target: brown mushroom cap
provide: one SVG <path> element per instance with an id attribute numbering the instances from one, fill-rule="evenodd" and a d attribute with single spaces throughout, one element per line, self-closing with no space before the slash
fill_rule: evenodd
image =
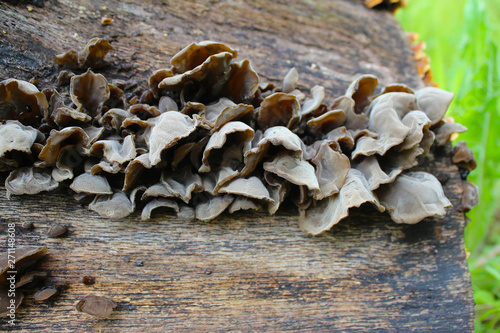
<path id="1" fill-rule="evenodd" d="M 206 106 L 206 110 L 204 114 L 204 121 L 215 131 L 219 130 L 223 126 L 228 123 L 232 121 L 238 120 L 244 116 L 252 113 L 254 109 L 252 105 L 242 104 L 237 104 L 232 101 L 228 99 L 223 97 L 217 102 Z"/>
<path id="2" fill-rule="evenodd" d="M 39 125 L 43 118 L 48 119 L 48 107 L 49 105 L 45 96 L 35 85 L 25 81 L 13 79 L 8 79 L 0 82 L 0 121 L 11 120 L 18 120 L 26 125 Z"/>
<path id="3" fill-rule="evenodd" d="M 360 113 L 369 105 L 371 101 L 370 97 L 374 94 L 375 90 L 378 85 L 378 80 L 375 76 L 371 75 L 362 75 L 354 80 L 348 88 L 344 95 L 353 99 L 355 103 L 355 108 L 354 110 L 356 114 Z"/>
<path id="4" fill-rule="evenodd" d="M 26 246 L 24 247 L 19 247 L 15 248 L 14 253 L 10 253 L 10 258 L 8 251 L 4 251 L 0 256 L 0 286 L 7 284 L 7 272 L 11 270 L 15 271 L 19 274 L 21 274 L 38 262 L 42 257 L 44 257 L 47 251 L 47 246 Z M 14 258 L 14 267 L 10 266 L 12 257 Z"/>
<path id="5" fill-rule="evenodd" d="M 434 216 L 444 216 L 446 207 L 451 207 L 451 203 L 446 197 L 439 181 L 433 175 L 423 172 L 408 172 L 397 177 L 394 182 L 379 188 L 377 192 L 381 203 L 386 209 L 391 216 L 392 220 L 398 223 L 414 224 L 427 217 Z"/>
<path id="6" fill-rule="evenodd" d="M 75 69 L 100 68 L 105 65 L 104 59 L 107 53 L 113 48 L 106 39 L 98 38 L 92 38 L 87 44 L 82 51 L 78 52 L 74 50 L 61 54 L 55 56 L 54 59 L 55 63 L 59 65 Z"/>
<path id="7" fill-rule="evenodd" d="M 187 46 L 171 58 L 171 63 L 177 73 L 183 73 L 192 70 L 201 65 L 211 56 L 221 53 L 227 53 L 231 54 L 231 58 L 235 58 L 238 52 L 223 44 L 211 41 L 204 41 L 197 43 L 193 43 Z"/>
<path id="8" fill-rule="evenodd" d="M 313 206 L 306 210 L 300 210 L 299 225 L 302 229 L 311 234 L 316 235 L 324 231 L 328 230 L 343 219 L 348 216 L 349 209 L 353 207 L 359 207 L 365 203 L 372 203 L 380 212 L 384 211 L 377 198 L 371 190 L 365 178 L 361 172 L 351 168 L 348 173 L 347 178 L 339 193 L 317 202 L 315 206 Z"/>
<path id="9" fill-rule="evenodd" d="M 259 86 L 259 77 L 248 60 L 244 60 L 238 63 L 232 63 L 228 79 L 225 86 L 225 90 L 232 100 L 238 103 L 250 103 L 255 96 Z"/>
<path id="10" fill-rule="evenodd" d="M 99 116 L 104 103 L 110 98 L 110 89 L 107 81 L 104 76 L 100 74 L 96 74 L 89 69 L 84 74 L 72 76 L 70 84 L 70 94 L 72 102 L 76 105 L 78 110 L 84 112 L 93 117 Z"/>
<path id="11" fill-rule="evenodd" d="M 451 141 L 452 137 L 455 133 L 462 133 L 466 131 L 467 129 L 466 127 L 458 123 L 451 122 L 449 123 L 445 123 L 435 130 L 435 141 L 438 146 L 441 146 L 446 144 Z"/>
<path id="12" fill-rule="evenodd" d="M 113 310 L 117 305 L 114 301 L 106 297 L 100 296 L 86 296 L 81 300 L 80 300 L 76 306 L 77 311 L 86 313 L 93 316 L 104 318 L 109 316 L 112 314 Z"/>
<path id="13" fill-rule="evenodd" d="M 260 129 L 264 131 L 269 128 L 277 126 L 284 126 L 290 128 L 294 127 L 300 119 L 300 106 L 296 97 L 290 94 L 282 93 L 275 93 L 265 98 L 262 102 L 258 111 L 257 123 Z"/>
<path id="14" fill-rule="evenodd" d="M 460 165 L 464 169 L 470 171 L 474 170 L 477 165 L 474 154 L 473 153 L 465 141 L 457 142 L 452 151 L 453 155 L 452 162 Z"/>
<path id="15" fill-rule="evenodd" d="M 463 189 L 462 196 L 460 201 L 460 205 L 458 209 L 460 211 L 467 212 L 469 211 L 476 206 L 479 202 L 479 200 L 478 187 L 474 184 L 469 181 L 464 181 L 462 184 Z"/>

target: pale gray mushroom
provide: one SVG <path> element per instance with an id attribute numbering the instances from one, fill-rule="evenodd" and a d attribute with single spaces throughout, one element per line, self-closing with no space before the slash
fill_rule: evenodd
<path id="1" fill-rule="evenodd" d="M 435 87 L 426 87 L 419 90 L 415 93 L 418 109 L 423 111 L 427 115 L 431 122 L 431 126 L 436 125 L 442 119 L 446 112 L 455 94 Z"/>
<path id="2" fill-rule="evenodd" d="M 15 151 L 31 154 L 31 149 L 35 141 L 43 141 L 43 134 L 36 129 L 30 126 L 26 126 L 16 120 L 9 120 L 4 124 L 0 124 L 0 158 L 4 157 L 8 152 Z"/>
<path id="3" fill-rule="evenodd" d="M 174 194 L 168 189 L 160 182 L 160 183 L 155 184 L 147 188 L 145 188 L 144 192 L 140 200 L 144 200 L 148 198 L 155 198 L 159 197 L 170 198 L 174 197 Z"/>
<path id="4" fill-rule="evenodd" d="M 131 214 L 134 210 L 135 206 L 130 200 L 125 193 L 121 192 L 117 192 L 111 195 L 97 195 L 94 199 L 89 205 L 89 209 L 93 210 L 103 217 L 108 218 L 118 219 L 123 218 Z"/>
<path id="5" fill-rule="evenodd" d="M 111 162 L 103 160 L 91 167 L 91 174 L 94 175 L 99 174 L 103 172 L 111 174 L 116 174 L 123 170 L 123 166 L 120 163 L 116 162 Z"/>
<path id="6" fill-rule="evenodd" d="M 217 196 L 210 198 L 204 202 L 198 203 L 195 208 L 196 219 L 204 221 L 212 220 L 224 212 L 228 208 L 235 198 L 231 195 L 226 194 L 222 196 Z"/>
<path id="7" fill-rule="evenodd" d="M 176 201 L 168 199 L 162 198 L 156 198 L 158 199 L 154 199 L 146 204 L 146 205 L 143 209 L 141 215 L 141 220 L 146 220 L 150 219 L 152 214 L 153 210 L 160 208 L 168 208 L 172 209 L 177 213 L 181 212 L 180 211 L 179 205 Z"/>
<path id="8" fill-rule="evenodd" d="M 159 101 L 159 103 L 158 108 L 160 113 L 164 113 L 168 111 L 179 111 L 179 108 L 177 104 L 171 97 L 167 96 L 162 96 Z"/>
<path id="9" fill-rule="evenodd" d="M 350 166 L 350 162 L 348 157 L 340 152 L 331 148 L 331 142 L 324 140 L 321 144 L 315 157 L 311 161 L 316 167 L 315 172 L 319 187 L 317 190 L 313 190 L 313 198 L 316 200 L 320 200 L 330 196 L 339 192 L 346 180 Z"/>
<path id="10" fill-rule="evenodd" d="M 80 125 L 91 121 L 92 117 L 84 113 L 79 110 L 77 110 L 63 106 L 56 109 L 51 115 L 53 120 L 58 126 L 63 127 Z"/>
<path id="11" fill-rule="evenodd" d="M 333 141 L 337 142 L 342 149 L 350 150 L 354 149 L 355 145 L 355 138 L 353 135 L 352 131 L 347 130 L 346 126 L 342 126 L 332 130 L 326 134 L 326 139 L 330 141 Z"/>
<path id="12" fill-rule="evenodd" d="M 172 172 L 163 171 L 161 177 L 161 184 L 171 193 L 176 197 L 180 199 L 186 203 L 190 202 L 193 192 L 200 192 L 203 188 L 203 182 L 201 176 L 197 173 L 193 172 L 189 166 L 180 170 Z"/>
<path id="13" fill-rule="evenodd" d="M 265 156 L 271 146 L 275 146 L 280 147 L 291 152 L 295 155 L 302 159 L 304 155 L 305 146 L 301 139 L 287 128 L 283 126 L 277 126 L 267 129 L 262 136 L 260 131 L 257 131 L 252 142 L 252 148 L 244 153 L 244 162 L 245 166 L 241 172 L 242 176 L 248 176 L 253 172 L 258 164 Z"/>
<path id="14" fill-rule="evenodd" d="M 244 210 L 258 210 L 261 208 L 260 205 L 258 205 L 252 200 L 248 198 L 244 197 L 236 197 L 236 198 L 231 204 L 228 209 L 228 213 L 232 214 L 237 211 Z"/>
<path id="15" fill-rule="evenodd" d="M 123 140 L 123 142 L 118 142 L 120 141 L 110 139 L 108 140 L 101 140 L 94 143 L 90 149 L 90 154 L 102 158 L 111 163 L 115 162 L 122 165 L 126 162 L 133 160 L 136 156 L 136 149 L 134 141 L 135 135 L 127 135 Z"/>
<path id="16" fill-rule="evenodd" d="M 361 172 L 355 169 L 350 169 L 347 176 L 345 183 L 338 194 L 329 197 L 317 202 L 315 205 L 306 210 L 300 210 L 299 225 L 303 230 L 311 234 L 316 235 L 332 228 L 332 226 L 338 223 L 344 218 L 348 216 L 349 208 L 358 207 L 365 203 L 370 203 L 378 210 L 382 212 L 385 209 L 380 204 L 374 193 L 369 189 L 369 185 L 364 176 Z"/>
<path id="17" fill-rule="evenodd" d="M 409 127 L 402 123 L 402 119 L 405 115 L 416 107 L 415 95 L 404 93 L 388 93 L 380 96 L 372 102 L 368 111 L 369 120 L 368 125 L 368 129 L 377 133 L 377 139 L 367 136 L 360 137 L 357 142 L 356 147 L 352 154 L 352 158 L 354 159 L 361 155 L 368 156 L 376 154 L 383 155 L 391 148 L 404 142 L 410 131 Z"/>
<path id="18" fill-rule="evenodd" d="M 451 141 L 452 137 L 455 133 L 462 133 L 466 131 L 467 129 L 466 127 L 458 123 L 451 122 L 449 123 L 445 123 L 435 130 L 435 143 L 439 146 L 445 145 L 446 144 Z"/>
<path id="19" fill-rule="evenodd" d="M 69 188 L 78 193 L 96 194 L 99 195 L 113 194 L 113 191 L 107 180 L 104 176 L 98 175 L 93 175 L 87 172 L 81 174 L 75 178 Z"/>
<path id="20" fill-rule="evenodd" d="M 370 190 L 374 191 L 378 188 L 383 184 L 392 183 L 396 178 L 402 171 L 402 169 L 393 169 L 388 173 L 382 170 L 376 155 L 375 155 L 365 157 L 354 163 L 352 167 L 362 172 L 368 182 Z"/>
<path id="21" fill-rule="evenodd" d="M 236 178 L 222 186 L 218 189 L 218 193 L 224 193 L 238 195 L 243 196 L 249 198 L 267 201 L 272 203 L 274 200 L 270 197 L 270 193 L 261 180 L 257 176 L 253 176 L 248 178 Z"/>
<path id="22" fill-rule="evenodd" d="M 225 148 L 229 153 L 234 152 L 234 157 L 242 162 L 245 149 L 254 136 L 254 130 L 246 124 L 238 121 L 233 121 L 226 124 L 218 131 L 211 136 L 204 150 L 203 155 L 202 164 L 198 171 L 203 173 L 211 171 L 211 163 L 210 154 L 214 151 L 222 149 L 226 144 L 229 137 L 232 137 L 232 142 Z M 225 166 L 220 160 L 218 164 Z"/>
<path id="23" fill-rule="evenodd" d="M 81 164 L 84 158 L 79 154 L 79 150 L 76 145 L 65 145 L 60 151 L 56 163 L 56 167 L 52 169 L 52 176 L 56 181 L 61 182 L 68 179 L 73 179 L 74 175 L 73 169 Z"/>
<path id="24" fill-rule="evenodd" d="M 254 109 L 252 105 L 242 104 L 237 104 L 227 98 L 223 97 L 216 102 L 211 104 L 207 105 L 202 120 L 207 124 L 214 130 L 211 131 L 217 131 L 223 126 L 228 123 L 239 119 L 246 115 L 251 114 Z"/>
<path id="25" fill-rule="evenodd" d="M 346 120 L 345 125 L 347 129 L 356 131 L 359 130 L 363 130 L 367 128 L 368 124 L 368 116 L 364 113 L 357 114 L 355 111 L 355 104 L 354 100 L 350 97 L 346 96 L 341 96 L 335 100 L 331 106 L 332 111 L 338 109 L 343 110 L 346 116 Z"/>
<path id="26" fill-rule="evenodd" d="M 283 80 L 282 87 L 282 92 L 286 93 L 290 93 L 295 89 L 297 85 L 299 80 L 299 76 L 295 66 L 288 71 Z"/>
<path id="27" fill-rule="evenodd" d="M 451 207 L 451 203 L 446 197 L 439 181 L 433 175 L 423 172 L 408 172 L 397 177 L 394 182 L 379 188 L 376 192 L 382 204 L 390 215 L 392 220 L 397 223 L 414 224 L 419 222 L 426 217 L 435 216 L 444 216 L 446 212 L 445 208 Z"/>
<path id="28" fill-rule="evenodd" d="M 287 180 L 293 184 L 307 186 L 308 189 L 314 191 L 320 191 L 318 180 L 316 176 L 314 167 L 308 162 L 286 152 L 281 152 L 270 161 L 264 162 L 263 166 L 264 170 L 275 174 Z"/>
<path id="29" fill-rule="evenodd" d="M 152 166 L 157 165 L 162 159 L 161 155 L 163 151 L 175 145 L 179 140 L 188 136 L 196 130 L 198 124 L 196 120 L 184 114 L 174 111 L 168 111 L 155 118 L 152 128 L 149 129 L 150 132 L 147 136 L 147 143 L 149 150 L 149 157 Z"/>
<path id="30" fill-rule="evenodd" d="M 51 191 L 55 189 L 59 186 L 58 182 L 52 178 L 50 169 L 44 169 L 32 167 L 22 167 L 12 171 L 6 179 L 5 181 L 6 195 L 9 200 L 11 195 L 36 194 L 45 191 Z"/>
<path id="31" fill-rule="evenodd" d="M 303 117 L 317 110 L 322 104 L 325 97 L 325 90 L 323 86 L 316 85 L 311 89 L 311 93 L 312 97 L 307 99 L 303 102 L 300 112 L 302 118 Z"/>
<path id="32" fill-rule="evenodd" d="M 401 123 L 410 128 L 409 132 L 402 143 L 396 147 L 396 150 L 400 151 L 413 148 L 417 145 L 423 140 L 424 136 L 424 131 L 428 129 L 430 125 L 430 121 L 426 114 L 421 111 L 416 110 L 408 112 L 403 118 Z"/>

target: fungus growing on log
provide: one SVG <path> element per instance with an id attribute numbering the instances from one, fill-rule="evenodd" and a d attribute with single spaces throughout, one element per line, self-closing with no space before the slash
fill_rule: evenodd
<path id="1" fill-rule="evenodd" d="M 149 219 L 155 209 L 166 208 L 183 219 L 211 220 L 226 211 L 266 210 L 273 215 L 285 200 L 293 203 L 300 209 L 299 226 L 311 234 L 323 233 L 349 215 L 349 210 L 370 202 L 379 211 L 386 210 L 396 223 L 415 223 L 429 216 L 441 216 L 450 205 L 439 182 L 431 174 L 407 170 L 419 164 L 417 158 L 427 155 L 433 145 L 446 144 L 454 133 L 466 130 L 462 125 L 442 120 L 454 94 L 435 88 L 425 88 L 415 91 L 403 85 L 393 84 L 377 90 L 378 80 L 374 75 L 363 75 L 355 79 L 342 96 L 336 97 L 330 107 L 325 104 L 326 94 L 322 86 L 316 85 L 307 93 L 298 89 L 299 74 L 294 67 L 287 73 L 280 87 L 262 82 L 247 60 L 236 62 L 237 51 L 221 43 L 206 41 L 189 45 L 171 59 L 172 67 L 152 72 L 146 87 L 117 80 L 111 81 L 89 70 L 82 74 L 72 76 L 69 91 L 48 89 L 42 93 L 28 82 L 9 79 L 0 83 L 0 162 L 0 171 L 12 171 L 6 180 L 7 195 L 32 194 L 57 188 L 61 182 L 80 197 L 91 196 L 89 208 L 104 217 L 118 219 L 128 216 L 138 207 L 142 210 L 141 219 Z M 112 48 L 106 40 L 92 39 L 82 52 L 73 51 L 56 57 L 58 63 L 72 67 L 102 67 L 104 56 Z M 455 149 L 454 161 L 470 171 L 474 163 L 469 151 L 458 144 Z M 78 306 L 83 312 L 91 302 L 97 302 L 95 313 L 110 314 L 111 302 L 87 299 Z M 463 209 L 468 210 L 475 202 L 475 191 L 468 183 L 464 185 Z M 368 6 L 373 7 L 387 1 L 369 1 Z M 389 1 L 394 6 L 400 1 Z"/>

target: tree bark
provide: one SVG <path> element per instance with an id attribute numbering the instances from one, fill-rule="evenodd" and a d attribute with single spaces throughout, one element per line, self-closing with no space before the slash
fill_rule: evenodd
<path id="1" fill-rule="evenodd" d="M 252 214 L 225 215 L 213 223 L 186 222 L 171 216 L 163 216 L 141 223 L 137 214 L 120 221 L 103 219 L 60 192 L 5 200 L 5 189 L 0 186 L 0 213 L 3 219 L 16 222 L 17 245 L 46 244 L 50 254 L 39 268 L 49 272 L 48 284 L 67 283 L 69 288 L 53 300 L 38 303 L 29 294 L 17 312 L 15 328 L 0 321 L 0 328 L 23 330 L 114 331 L 279 331 L 471 331 L 473 327 L 473 301 L 463 238 L 466 217 L 453 207 L 444 218 L 429 218 L 416 225 L 396 225 L 389 216 L 367 208 L 355 211 L 345 220 L 324 235 L 309 237 L 298 228 L 296 212 L 281 211 L 276 217 Z M 80 49 L 91 37 L 109 37 L 115 48 L 109 57 L 112 65 L 102 70 L 106 77 L 134 79 L 144 82 L 153 70 L 168 67 L 171 56 L 189 43 L 208 39 L 225 43 L 239 50 L 238 59 L 249 59 L 263 81 L 279 83 L 290 68 L 296 67 L 300 77 L 300 88 L 304 91 L 318 84 L 327 89 L 327 104 L 343 93 L 354 78 L 362 74 L 376 74 L 381 85 L 398 82 L 416 88 L 422 87 L 408 42 L 398 23 L 389 12 L 365 9 L 363 0 L 298 1 L 231 1 L 129 0 L 125 1 L 91 0 L 77 2 L 51 0 L 43 8 L 15 6 L 0 1 L 0 78 L 38 79 L 41 87 L 54 87 L 59 68 L 53 63 L 53 55 L 72 49 Z M 419 168 L 447 180 L 444 185 L 445 193 L 456 208 L 461 198 L 462 182 L 457 167 L 451 163 L 449 146 L 437 151 L 433 161 L 427 160 Z M 75 304 L 86 295 L 105 295 L 119 303 L 116 312 L 107 320 L 97 320 L 75 311 Z M 70 234 L 65 238 L 46 238 L 45 233 L 53 223 L 70 224 Z M 95 276 L 98 282 L 90 287 L 81 282 L 82 276 Z M 20 227 L 25 220 L 34 221 L 35 231 L 26 231 Z M 103 26 L 100 19 L 105 16 L 112 18 L 113 24 Z M 133 265 L 136 258 L 144 261 L 144 266 Z M 7 231 L 6 223 L 0 223 L 2 235 Z"/>

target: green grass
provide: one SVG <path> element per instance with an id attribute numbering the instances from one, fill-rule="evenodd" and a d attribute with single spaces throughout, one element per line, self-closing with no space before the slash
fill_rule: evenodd
<path id="1" fill-rule="evenodd" d="M 450 108 L 448 115 L 468 127 L 468 131 L 460 135 L 459 140 L 466 140 L 476 156 L 478 167 L 468 178 L 479 187 L 480 204 L 467 215 L 472 219 L 465 232 L 466 249 L 470 252 L 469 263 L 476 306 L 476 332 L 500 332 L 500 129 L 500 0 L 410 0 L 408 7 L 397 12 L 397 17 L 406 31 L 413 31 L 420 34 L 420 39 L 428 43 L 426 52 L 430 57 L 434 80 L 442 88 L 455 93 L 455 99 Z"/>

